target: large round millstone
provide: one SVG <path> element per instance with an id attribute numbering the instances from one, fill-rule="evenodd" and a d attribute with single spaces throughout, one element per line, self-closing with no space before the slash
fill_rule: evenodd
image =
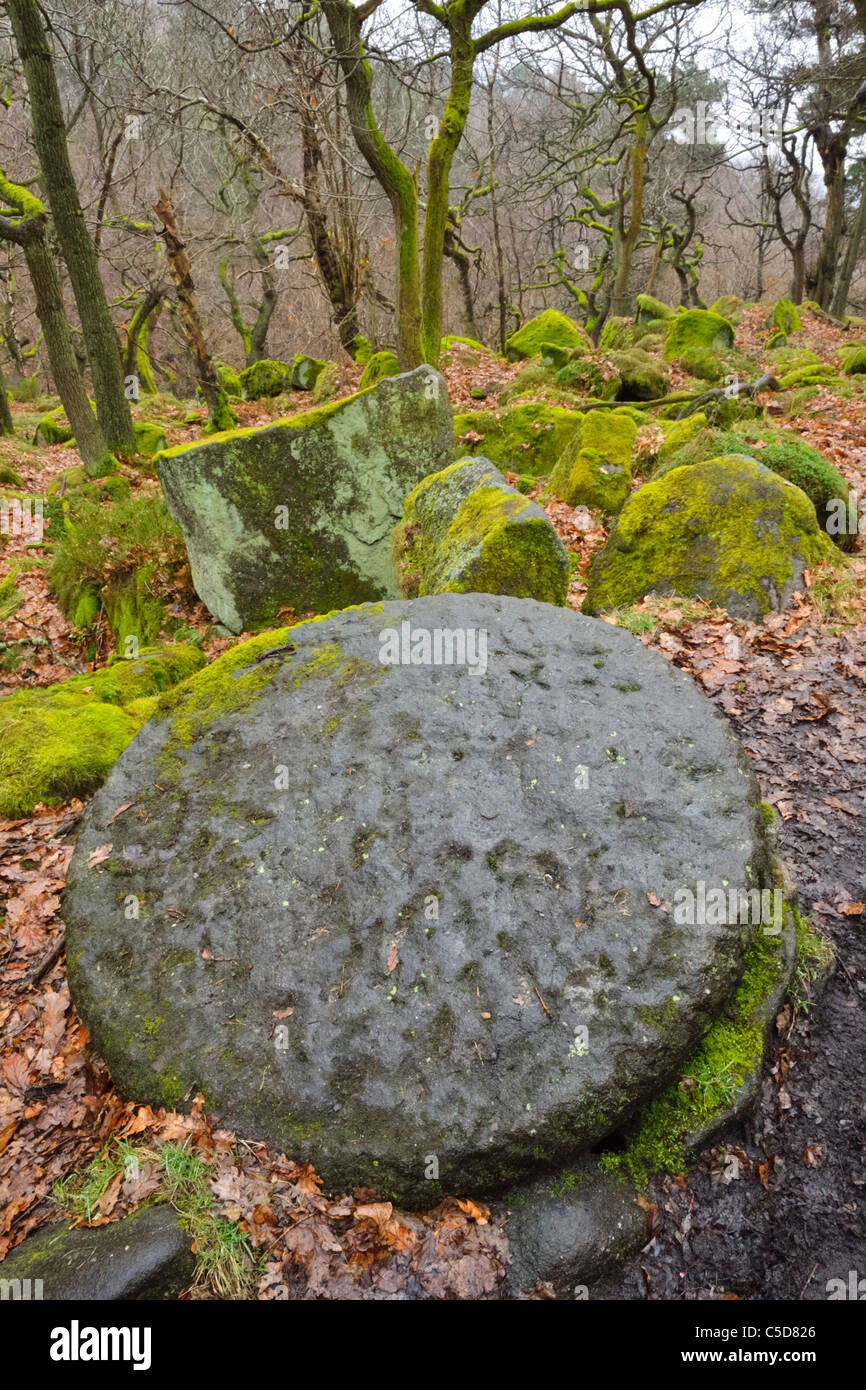
<path id="1" fill-rule="evenodd" d="M 143 1103 L 182 1103 L 200 1089 L 222 1122 L 316 1164 L 330 1188 L 369 1182 L 385 1195 L 428 1205 L 445 1191 L 489 1191 L 568 1158 L 607 1134 L 673 1075 L 738 980 L 753 926 L 677 925 L 670 904 L 684 886 L 755 887 L 769 874 L 754 779 L 731 729 L 688 678 L 621 629 L 531 600 L 468 593 L 369 605 L 252 640 L 163 697 L 165 708 L 130 744 L 84 817 L 65 896 L 70 978 L 75 1002 L 123 1093 Z M 437 655 L 435 634 L 469 634 L 468 654 L 487 662 L 392 664 L 388 657 Z"/>

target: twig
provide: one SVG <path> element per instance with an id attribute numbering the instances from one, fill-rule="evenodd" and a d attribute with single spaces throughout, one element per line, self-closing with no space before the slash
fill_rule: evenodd
<path id="1" fill-rule="evenodd" d="M 28 988 L 37 982 L 58 960 L 65 946 L 65 927 L 60 932 L 55 942 L 47 954 L 22 977 L 19 983 L 22 988 Z"/>

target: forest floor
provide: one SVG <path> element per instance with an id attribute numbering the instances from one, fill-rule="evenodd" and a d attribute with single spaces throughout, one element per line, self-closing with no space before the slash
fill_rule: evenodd
<path id="1" fill-rule="evenodd" d="M 590 1297 L 625 1299 L 825 1298 L 827 1280 L 866 1273 L 866 1143 L 863 1124 L 863 1078 L 866 1073 L 866 802 L 866 537 L 859 537 L 851 558 L 851 583 L 828 590 L 816 574 L 791 609 L 758 625 L 739 623 L 702 603 L 646 600 L 631 611 L 630 630 L 688 672 L 733 723 L 753 761 L 763 795 L 779 812 L 781 845 L 806 912 L 834 944 L 835 962 L 812 990 L 802 981 L 798 1008 L 780 1014 L 778 1045 L 754 1115 L 731 1129 L 684 1174 L 652 1180 L 648 1243 L 640 1256 L 591 1289 Z M 94 1188 L 93 1224 L 115 1220 L 134 1209 L 160 1186 L 159 1145 L 183 1142 L 208 1164 L 214 1212 L 238 1224 L 256 1261 L 245 1294 L 270 1298 L 495 1298 L 500 1295 L 507 1256 L 503 1233 L 481 1204 L 454 1197 L 423 1216 L 397 1212 L 365 1190 L 331 1201 L 311 1167 L 213 1127 L 198 1107 L 189 1116 L 138 1105 L 118 1095 L 71 1005 L 65 975 L 60 897 L 83 805 L 77 802 L 17 822 L 0 821 L 0 883 L 7 898 L 0 938 L 0 1259 L 37 1227 L 59 1217 L 53 1188 L 110 1146 L 133 1145 L 140 1160 L 130 1172 L 114 1164 Z M 4 626 L 5 640 L 21 642 L 26 658 L 1 681 L 0 691 L 46 684 L 105 663 L 114 648 L 107 627 L 83 640 L 54 603 L 42 568 L 18 575 L 22 604 Z M 784 423 L 825 454 L 862 499 L 866 494 L 866 401 L 838 399 L 824 387 Z M 568 549 L 580 555 L 568 600 L 579 609 L 587 565 L 608 532 L 584 510 L 553 503 L 546 508 Z M 31 492 L 43 493 L 51 477 L 80 460 L 68 446 L 34 450 L 15 439 L 0 441 L 0 462 L 13 466 Z M 446 372 L 455 410 L 483 408 L 468 395 L 472 386 L 501 387 L 519 370 L 492 358 L 469 367 L 463 359 Z M 172 603 L 188 625 L 208 635 L 210 614 L 190 597 L 189 576 L 178 572 Z M 797 341 L 829 360 L 842 331 L 812 319 Z M 760 359 L 756 328 L 746 316 L 736 344 Z M 0 557 L 0 582 L 25 546 L 13 537 Z M 268 411 L 256 403 L 240 407 L 244 425 L 266 422 Z M 203 649 L 211 658 L 235 640 L 207 636 Z M 175 423 L 167 425 L 170 445 L 198 434 Z M 155 481 L 127 469 L 137 491 L 154 489 Z M 213 1297 L 206 1286 L 195 1286 L 186 1297 Z M 348 368 L 345 390 L 357 384 Z"/>

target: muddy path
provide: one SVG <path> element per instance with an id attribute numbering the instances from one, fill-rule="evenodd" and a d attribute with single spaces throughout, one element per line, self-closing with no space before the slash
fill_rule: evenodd
<path id="1" fill-rule="evenodd" d="M 789 638 L 775 637 L 747 661 L 745 675 L 716 696 L 752 757 L 764 797 L 778 807 L 781 850 L 794 878 L 801 907 L 833 942 L 837 963 L 807 992 L 812 995 L 783 1033 L 753 1116 L 727 1130 L 685 1177 L 658 1177 L 651 1186 L 651 1200 L 658 1205 L 654 1235 L 643 1252 L 608 1279 L 590 1288 L 590 1297 L 625 1300 L 715 1299 L 824 1300 L 837 1288 L 828 1281 L 866 1279 L 866 910 L 866 634 L 836 636 L 801 630 Z"/>

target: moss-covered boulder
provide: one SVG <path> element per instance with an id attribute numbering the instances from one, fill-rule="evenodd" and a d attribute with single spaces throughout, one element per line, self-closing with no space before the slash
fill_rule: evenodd
<path id="1" fill-rule="evenodd" d="M 49 446 L 68 442 L 73 439 L 73 432 L 66 419 L 64 410 L 61 406 L 41 417 L 36 427 L 33 442 L 37 445 L 45 445 Z"/>
<path id="2" fill-rule="evenodd" d="M 582 417 L 577 411 L 536 402 L 516 404 L 505 410 L 476 412 L 456 415 L 454 419 L 455 438 L 459 451 L 480 453 L 501 468 L 537 477 L 550 473 L 568 442 L 580 428 Z"/>
<path id="3" fill-rule="evenodd" d="M 134 427 L 136 446 L 136 452 L 149 458 L 166 447 L 166 436 L 163 427 L 156 423 L 139 421 L 134 423 Z"/>
<path id="4" fill-rule="evenodd" d="M 707 415 L 700 410 L 684 419 L 661 423 L 665 433 L 664 441 L 659 447 L 654 461 L 653 470 L 654 476 L 670 470 L 670 460 L 674 457 L 698 434 L 707 427 Z M 689 458 L 690 463 L 698 460 Z"/>
<path id="5" fill-rule="evenodd" d="M 440 351 L 445 352 L 455 347 L 465 347 L 475 351 L 480 351 L 484 352 L 488 351 L 484 344 L 476 339 L 470 337 L 453 334 L 442 336 L 440 344 Z"/>
<path id="6" fill-rule="evenodd" d="M 608 514 L 618 512 L 628 495 L 631 479 L 631 457 L 638 426 L 629 413 L 594 409 L 584 416 L 580 431 L 564 449 L 548 484 L 550 493 L 572 506 L 583 505 L 599 509 Z"/>
<path id="7" fill-rule="evenodd" d="M 364 367 L 360 381 L 360 386 L 362 390 L 375 385 L 386 378 L 399 375 L 399 363 L 395 353 L 388 351 L 380 351 L 371 355 Z"/>
<path id="8" fill-rule="evenodd" d="M 298 354 L 292 359 L 291 386 L 293 390 L 313 391 L 317 381 L 322 373 L 331 364 L 327 361 L 304 354 Z"/>
<path id="9" fill-rule="evenodd" d="M 153 710 L 146 699 L 167 689 L 198 671 L 204 664 L 204 656 L 194 647 L 178 644 L 145 651 L 135 660 L 114 659 L 104 669 L 76 676 L 47 687 L 16 691 L 0 700 L 0 817 L 30 816 L 37 804 L 54 805 L 91 794 L 104 780 L 110 768 Z"/>
<path id="10" fill-rule="evenodd" d="M 852 351 L 846 354 L 843 361 L 842 369 L 845 375 L 857 375 L 866 374 L 866 346 L 858 346 Z"/>
<path id="11" fill-rule="evenodd" d="M 543 345 L 551 345 L 562 348 L 589 350 L 591 345 L 588 335 L 572 320 L 557 310 L 548 309 L 534 317 L 509 336 L 506 342 L 506 355 L 510 361 L 517 361 L 539 355 Z"/>
<path id="12" fill-rule="evenodd" d="M 599 342 L 602 349 L 607 350 L 625 346 L 621 336 L 633 325 L 633 319 L 623 316 L 611 316 L 606 321 L 603 326 Z"/>
<path id="13" fill-rule="evenodd" d="M 369 1183 L 385 1198 L 433 1206 L 447 1192 L 490 1194 L 586 1152 L 673 1080 L 736 990 L 761 925 L 721 890 L 774 887 L 755 776 L 729 724 L 684 674 L 622 630 L 534 600 L 469 592 L 370 605 L 264 635 L 234 649 L 161 700 L 161 709 L 124 754 L 82 819 L 63 903 L 72 999 L 119 1089 L 134 1102 L 187 1106 L 198 1091 L 218 1121 L 316 1168 L 331 1191 Z M 699 888 L 713 889 L 717 905 L 696 928 L 667 908 Z M 141 903 L 137 921 L 121 910 L 129 893 Z"/>
<path id="14" fill-rule="evenodd" d="M 275 397 L 291 389 L 293 365 L 280 360 L 270 359 L 263 359 L 239 372 L 239 381 L 242 394 L 247 400 Z"/>
<path id="15" fill-rule="evenodd" d="M 232 431 L 161 453 L 156 460 L 168 507 L 184 534 L 196 592 L 229 631 L 253 630 L 274 623 L 283 608 L 321 611 L 396 593 L 389 543 L 394 526 L 402 519 L 405 495 L 423 478 L 453 460 L 454 435 L 446 382 L 433 368 L 422 367 L 409 374 L 381 381 L 376 387 L 265 427 Z"/>
<path id="16" fill-rule="evenodd" d="M 242 387 L 238 373 L 226 364 L 214 359 L 214 365 L 220 387 L 229 395 L 237 397 L 242 396 Z"/>
<path id="17" fill-rule="evenodd" d="M 767 327 L 787 335 L 802 329 L 802 323 L 797 307 L 790 298 L 782 298 L 775 303 L 767 319 Z"/>
<path id="18" fill-rule="evenodd" d="M 679 356 L 679 362 L 684 371 L 696 378 L 712 383 L 720 381 L 726 374 L 726 365 L 709 348 L 694 346 L 685 349 Z"/>
<path id="19" fill-rule="evenodd" d="M 394 552 L 401 590 L 408 598 L 448 592 L 481 592 L 533 598 L 553 604 L 564 604 L 569 582 L 569 560 L 555 529 L 541 508 L 511 487 L 487 458 L 464 459 L 423 480 L 407 497 L 404 519 L 394 535 Z"/>
<path id="20" fill-rule="evenodd" d="M 662 399 L 667 393 L 669 386 L 669 378 L 657 361 L 644 351 L 638 348 L 633 348 L 627 351 L 613 353 L 612 359 L 620 378 L 616 399 L 623 401 L 650 401 Z"/>
<path id="21" fill-rule="evenodd" d="M 744 457 L 722 457 L 671 472 L 639 489 L 628 499 L 603 550 L 596 557 L 589 575 L 584 611 L 590 614 L 631 604 L 651 592 L 703 598 L 738 617 L 759 621 L 768 611 L 785 609 L 795 590 L 805 591 L 804 569 L 838 554 L 819 526 L 812 504 L 804 493 L 761 464 Z"/>
<path id="22" fill-rule="evenodd" d="M 748 307 L 747 303 L 735 295 L 723 295 L 710 306 L 710 311 L 728 320 L 734 325 L 738 323 L 744 309 Z"/>
<path id="23" fill-rule="evenodd" d="M 636 318 L 638 322 L 655 322 L 667 320 L 674 317 L 676 311 L 669 305 L 649 294 L 638 294 L 636 301 Z"/>
<path id="24" fill-rule="evenodd" d="M 734 327 L 728 320 L 707 310 L 689 309 L 669 320 L 665 341 L 665 358 L 670 361 L 679 358 L 686 349 L 697 346 L 721 352 L 734 345 Z"/>
<path id="25" fill-rule="evenodd" d="M 659 477 L 676 468 L 706 461 L 715 457 L 741 455 L 761 463 L 805 492 L 814 507 L 820 524 L 843 549 L 853 544 L 854 537 L 847 534 L 835 534 L 834 525 L 840 514 L 848 515 L 849 487 L 842 475 L 819 453 L 792 431 L 760 429 L 754 434 L 740 434 L 706 428 L 706 418 L 701 412 L 679 423 L 683 427 L 699 421 L 689 430 L 676 426 L 670 431 L 658 456 L 654 476 Z"/>

